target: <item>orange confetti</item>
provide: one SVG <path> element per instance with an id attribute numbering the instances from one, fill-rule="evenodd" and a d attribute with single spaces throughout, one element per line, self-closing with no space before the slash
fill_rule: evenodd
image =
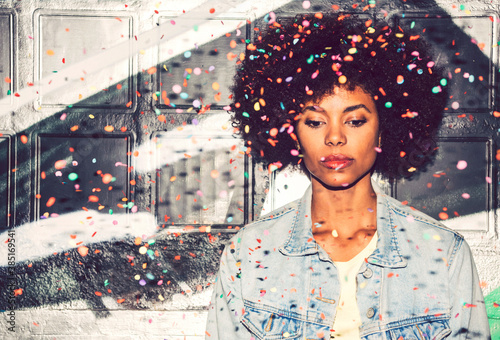
<path id="1" fill-rule="evenodd" d="M 104 127 L 104 130 L 107 132 L 112 132 L 114 131 L 114 127 L 110 125 L 108 125 Z"/>
<path id="2" fill-rule="evenodd" d="M 46 51 L 47 55 L 52 56 L 55 54 L 53 50 L 50 49 Z"/>
<path id="3" fill-rule="evenodd" d="M 234 52 L 231 52 L 227 53 L 227 58 L 229 61 L 233 61 L 234 59 L 238 57 L 239 56 L 233 53 Z"/>
<path id="4" fill-rule="evenodd" d="M 23 289 L 21 288 L 17 289 L 14 289 L 14 292 L 15 296 L 22 295 L 23 293 Z"/>
<path id="5" fill-rule="evenodd" d="M 212 8 L 208 11 L 212 14 L 215 12 L 215 8 Z"/>
<path id="6" fill-rule="evenodd" d="M 122 298 L 123 299 L 117 299 L 117 303 L 121 304 L 122 303 L 126 300 Z"/>
<path id="7" fill-rule="evenodd" d="M 47 207 L 51 207 L 56 201 L 55 197 L 50 197 L 47 202 L 46 205 Z"/>
<path id="8" fill-rule="evenodd" d="M 176 176 L 172 176 L 170 179 L 171 182 L 174 182 L 176 180 Z"/>
<path id="9" fill-rule="evenodd" d="M 449 217 L 447 213 L 443 212 L 440 212 L 438 216 L 439 216 L 440 219 L 445 220 L 449 218 L 447 217 Z"/>
<path id="10" fill-rule="evenodd" d="M 219 174 L 218 170 L 214 169 L 215 170 L 212 170 L 210 174 L 213 179 L 217 178 L 218 176 L 219 178 Z"/>
<path id="11" fill-rule="evenodd" d="M 74 126 L 69 129 L 73 132 L 77 130 L 78 130 L 79 126 L 77 125 Z"/>
<path id="12" fill-rule="evenodd" d="M 65 168 L 67 163 L 66 162 L 65 160 L 59 160 L 57 161 L 56 161 L 54 165 L 57 170 L 59 170 Z"/>
<path id="13" fill-rule="evenodd" d="M 79 253 L 82 257 L 83 257 L 87 256 L 89 248 L 85 246 L 81 246 L 77 249 Z"/>
<path id="14" fill-rule="evenodd" d="M 102 181 L 104 184 L 108 184 L 112 181 L 113 177 L 111 174 L 107 173 L 102 176 Z"/>
<path id="15" fill-rule="evenodd" d="M 11 79 L 8 77 L 7 77 L 3 80 L 7 83 L 11 83 Z"/>
<path id="16" fill-rule="evenodd" d="M 153 66 L 154 67 L 150 67 L 147 71 L 147 73 L 151 75 L 156 73 L 157 72 L 157 68 Z"/>
<path id="17" fill-rule="evenodd" d="M 99 198 L 98 197 L 94 195 L 90 195 L 89 198 L 89 202 L 98 202 L 99 200 Z"/>
<path id="18" fill-rule="evenodd" d="M 180 200 L 181 195 L 180 194 L 176 196 L 176 201 Z"/>
<path id="19" fill-rule="evenodd" d="M 95 295 L 100 296 L 102 296 L 102 293 L 98 291 L 95 291 Z"/>
<path id="20" fill-rule="evenodd" d="M 26 135 L 22 135 L 21 134 L 20 139 L 23 144 L 26 144 L 28 141 L 28 139 Z"/>
<path id="21" fill-rule="evenodd" d="M 218 91 L 220 88 L 220 86 L 218 82 L 214 82 L 213 84 L 212 82 L 212 89 L 216 91 Z"/>
<path id="22" fill-rule="evenodd" d="M 131 186 L 132 185 L 136 185 L 136 181 L 133 179 L 131 180 L 130 181 Z"/>

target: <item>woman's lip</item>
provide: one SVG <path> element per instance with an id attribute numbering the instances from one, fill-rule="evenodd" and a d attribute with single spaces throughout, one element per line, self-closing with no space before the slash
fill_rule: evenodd
<path id="1" fill-rule="evenodd" d="M 333 155 L 329 155 L 325 157 L 321 157 L 321 161 L 324 162 L 330 162 L 334 161 L 338 162 L 343 161 L 347 161 L 352 160 L 352 159 L 345 155 L 341 154 L 335 154 Z"/>
<path id="2" fill-rule="evenodd" d="M 350 166 L 353 162 L 354 161 L 350 159 L 346 159 L 344 160 L 338 160 L 326 161 L 322 161 L 322 165 L 330 169 L 340 170 Z"/>

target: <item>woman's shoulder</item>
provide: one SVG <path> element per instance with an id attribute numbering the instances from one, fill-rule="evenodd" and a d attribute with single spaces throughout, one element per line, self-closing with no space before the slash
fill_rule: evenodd
<path id="1" fill-rule="evenodd" d="M 410 205 L 403 203 L 392 197 L 384 195 L 385 200 L 388 208 L 391 212 L 394 219 L 395 226 L 406 227 L 412 233 L 416 233 L 425 238 L 429 237 L 437 239 L 440 238 L 448 239 L 451 241 L 463 240 L 463 236 L 458 232 L 448 227 L 441 222 L 423 212 L 416 209 Z"/>

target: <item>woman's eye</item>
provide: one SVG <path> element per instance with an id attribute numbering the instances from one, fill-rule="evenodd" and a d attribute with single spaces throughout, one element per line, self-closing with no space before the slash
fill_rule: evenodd
<path id="1" fill-rule="evenodd" d="M 366 123 L 366 120 L 364 119 L 360 120 L 352 120 L 345 123 L 349 125 L 350 125 L 354 127 L 359 127 Z"/>
<path id="2" fill-rule="evenodd" d="M 319 127 L 322 123 L 321 121 L 311 120 L 306 120 L 305 125 L 309 126 L 310 127 L 315 128 Z"/>

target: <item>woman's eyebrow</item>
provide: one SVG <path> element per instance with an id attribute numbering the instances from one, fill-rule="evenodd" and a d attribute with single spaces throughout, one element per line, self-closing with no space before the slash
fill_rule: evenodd
<path id="1" fill-rule="evenodd" d="M 309 105 L 311 106 L 307 106 L 302 110 L 303 112 L 308 110 L 318 112 L 324 112 L 325 110 L 320 107 L 316 105 Z"/>
<path id="2" fill-rule="evenodd" d="M 354 111 L 359 109 L 364 108 L 367 112 L 372 113 L 367 107 L 366 105 L 362 104 L 359 104 L 355 105 L 346 107 L 343 111 L 343 113 L 346 113 Z M 316 112 L 324 112 L 325 110 L 320 107 L 316 105 L 309 105 L 311 106 L 307 106 L 301 111 L 304 112 L 308 110 Z"/>
<path id="3" fill-rule="evenodd" d="M 355 105 L 347 107 L 344 109 L 343 113 L 346 113 L 351 112 L 357 110 L 361 108 L 364 108 L 367 112 L 372 113 L 364 104 L 357 104 L 359 105 Z"/>

